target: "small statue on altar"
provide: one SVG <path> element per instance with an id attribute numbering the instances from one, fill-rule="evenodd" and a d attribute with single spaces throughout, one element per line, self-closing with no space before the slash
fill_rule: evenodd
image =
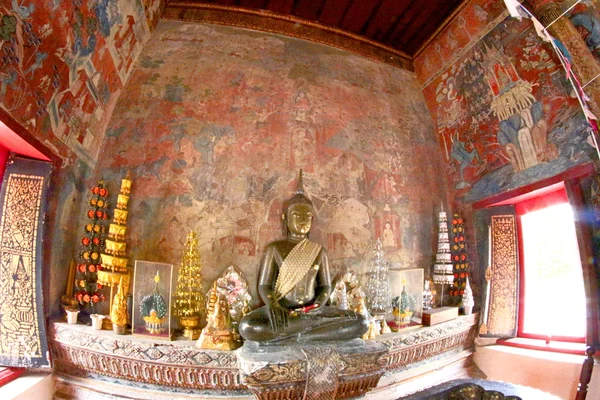
<path id="1" fill-rule="evenodd" d="M 347 340 L 361 337 L 368 329 L 367 319 L 355 312 L 326 306 L 332 286 L 329 271 L 329 264 L 326 251 L 321 245 L 311 241 L 308 236 L 313 222 L 314 211 L 312 202 L 304 193 L 302 182 L 302 171 L 300 171 L 296 193 L 284 206 L 285 211 L 282 216 L 287 229 L 287 238 L 267 245 L 261 265 L 258 292 L 265 306 L 251 312 L 242 319 L 239 328 L 241 336 L 247 340 L 260 342 L 264 344 L 281 344 L 299 341 L 318 341 Z"/>
<path id="2" fill-rule="evenodd" d="M 223 350 L 233 350 L 239 347 L 240 343 L 236 340 L 232 326 L 229 311 L 229 305 L 226 298 L 221 294 L 217 292 L 217 283 L 215 282 L 209 298 L 207 323 L 195 345 L 201 348 Z"/>
<path id="3" fill-rule="evenodd" d="M 121 278 L 119 282 L 118 290 L 113 300 L 112 307 L 110 314 L 114 332 L 118 334 L 125 334 L 128 317 L 127 305 L 126 304 L 125 290 L 123 287 L 123 278 Z"/>
<path id="4" fill-rule="evenodd" d="M 349 297 L 352 310 L 361 315 L 368 321 L 368 329 L 366 333 L 365 332 L 361 339 L 368 340 L 372 340 L 381 334 L 381 328 L 375 319 L 369 312 L 366 305 L 365 292 L 358 286 L 357 286 L 350 290 Z"/>

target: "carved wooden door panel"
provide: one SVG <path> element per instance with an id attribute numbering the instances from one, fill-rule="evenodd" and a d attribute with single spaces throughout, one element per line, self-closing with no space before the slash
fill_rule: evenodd
<path id="1" fill-rule="evenodd" d="M 0 365 L 19 367 L 33 367 L 48 366 L 46 333 L 43 300 L 42 273 L 42 243 L 48 184 L 52 166 L 49 162 L 23 158 L 11 155 L 8 161 L 0 193 Z"/>
<path id="2" fill-rule="evenodd" d="M 519 279 L 519 261 L 516 213 L 513 206 L 502 206 L 482 210 L 483 218 L 479 216 L 478 220 L 484 220 L 487 233 L 482 235 L 485 241 L 483 245 L 479 244 L 480 256 L 479 262 L 483 269 L 484 276 L 482 291 L 482 302 L 479 333 L 481 336 L 498 337 L 516 337 L 518 326 Z"/>

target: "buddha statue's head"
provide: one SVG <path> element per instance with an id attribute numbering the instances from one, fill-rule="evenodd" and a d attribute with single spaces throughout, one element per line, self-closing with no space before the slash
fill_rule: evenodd
<path id="1" fill-rule="evenodd" d="M 294 196 L 284 203 L 284 214 L 282 216 L 288 232 L 295 235 L 307 235 L 311 229 L 314 212 L 311 200 L 305 195 L 302 180 L 302 170 L 300 170 L 298 179 L 297 188 Z"/>

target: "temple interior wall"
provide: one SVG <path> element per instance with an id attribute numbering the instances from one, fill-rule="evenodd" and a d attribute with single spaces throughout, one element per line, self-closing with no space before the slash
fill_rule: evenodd
<path id="1" fill-rule="evenodd" d="M 485 253 L 485 248 L 476 248 L 486 243 L 482 238 L 487 235 L 487 226 L 475 223 L 473 203 L 550 179 L 592 161 L 595 149 L 588 143 L 587 124 L 572 88 L 565 78 L 565 73 L 552 47 L 537 35 L 530 19 L 518 20 L 509 16 L 503 1 L 492 0 L 470 0 L 439 33 L 415 58 L 414 64 L 416 75 L 435 125 L 435 135 L 441 148 L 441 159 L 454 213 L 459 212 L 465 221 L 465 234 L 470 263 L 469 268 L 475 299 L 481 299 L 480 286 L 486 265 L 477 264 L 478 254 Z M 578 12 L 596 12 L 593 7 L 574 10 Z"/>
<path id="2" fill-rule="evenodd" d="M 77 237 L 83 223 L 89 188 L 103 177 L 115 195 L 118 182 L 129 170 L 134 182 L 131 196 L 128 240 L 129 258 L 167 262 L 178 266 L 186 234 L 193 229 L 199 233 L 206 287 L 227 265 L 234 264 L 246 274 L 254 294 L 262 247 L 282 235 L 281 203 L 293 193 L 298 168 L 304 168 L 306 189 L 318 211 L 312 238 L 327 246 L 334 272 L 348 266 L 362 272 L 371 257 L 370 246 L 375 238 L 383 239 L 387 259 L 397 267 L 430 269 L 434 256 L 439 203 L 470 213 L 469 203 L 545 179 L 590 161 L 591 147 L 586 143 L 583 120 L 552 51 L 536 37 L 530 23 L 507 19 L 502 1 L 472 0 L 415 60 L 415 74 L 322 45 L 271 34 L 219 26 L 163 21 L 154 29 L 159 1 L 144 1 L 148 14 L 117 1 L 121 11 L 134 15 L 130 41 L 136 52 L 117 47 L 114 38 L 128 31 L 124 20 L 111 26 L 97 44 L 82 70 L 96 72 L 93 79 L 82 74 L 69 78 L 68 70 L 79 62 L 57 51 L 76 39 L 74 23 L 59 16 L 75 14 L 65 2 L 53 10 L 38 7 L 30 23 L 38 27 L 48 23 L 54 34 L 37 51 L 52 58 L 35 69 L 36 54 L 25 48 L 28 63 L 15 83 L 8 84 L 0 99 L 4 109 L 65 161 L 49 200 L 55 205 L 55 226 L 51 228 L 53 256 L 46 271 L 50 313 L 59 313 L 58 301 L 64 290 L 69 260 L 77 255 Z M 512 85 L 524 88 L 523 103 L 507 110 L 494 109 L 494 100 Z M 512 137 L 516 128 L 525 128 L 543 138 L 543 148 L 528 147 Z M 44 83 L 54 65 L 59 69 L 59 82 Z M 89 80 L 101 96 L 97 99 L 83 90 Z M 76 95 L 79 101 L 70 101 L 67 92 Z"/>
<path id="3" fill-rule="evenodd" d="M 326 46 L 276 35 L 226 27 L 161 20 L 141 54 L 113 114 L 96 168 L 92 171 L 88 186 L 96 179 L 116 182 L 130 172 L 134 182 L 130 202 L 128 241 L 130 260 L 141 259 L 178 264 L 187 232 L 198 232 L 206 285 L 231 263 L 241 269 L 249 280 L 254 292 L 261 255 L 265 244 L 282 236 L 282 202 L 293 194 L 299 168 L 304 170 L 304 185 L 316 208 L 316 217 L 310 237 L 327 247 L 333 273 L 347 267 L 361 272 L 372 256 L 371 249 L 375 238 L 381 238 L 387 259 L 399 268 L 431 268 L 437 212 L 445 199 L 445 187 L 433 125 L 414 74 Z"/>

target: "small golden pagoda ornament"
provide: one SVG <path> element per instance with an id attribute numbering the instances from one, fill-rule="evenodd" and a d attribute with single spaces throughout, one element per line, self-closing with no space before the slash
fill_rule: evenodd
<path id="1" fill-rule="evenodd" d="M 108 238 L 105 241 L 105 249 L 101 256 L 101 265 L 98 270 L 97 281 L 100 284 L 111 288 L 110 298 L 111 300 L 110 309 L 112 309 L 114 288 L 117 284 L 125 297 L 127 294 L 130 282 L 130 273 L 127 267 L 128 261 L 126 254 L 126 245 L 125 238 L 127 217 L 128 213 L 127 209 L 132 182 L 128 173 L 126 178 L 121 180 L 121 186 L 113 216 L 113 222 L 109 226 Z M 122 284 L 118 283 L 122 280 Z"/>
<path id="2" fill-rule="evenodd" d="M 176 290 L 172 295 L 173 303 L 173 315 L 179 318 L 179 322 L 184 328 L 183 336 L 190 340 L 197 340 L 201 334 L 199 329 L 201 313 L 205 311 L 205 299 L 202 293 L 202 266 L 198 246 L 198 240 L 195 232 L 191 231 L 187 236 L 186 242 L 184 248 L 184 253 L 179 271 Z"/>
<path id="3" fill-rule="evenodd" d="M 210 299 L 208 309 L 208 319 L 206 327 L 202 331 L 201 335 L 196 343 L 196 347 L 208 349 L 225 350 L 233 350 L 241 346 L 241 343 L 235 340 L 235 336 L 233 332 L 229 311 L 229 306 L 226 299 L 223 295 L 217 294 L 216 281 L 210 294 Z"/>
<path id="4" fill-rule="evenodd" d="M 119 282 L 117 294 L 115 296 L 112 302 L 112 305 L 110 315 L 114 332 L 118 334 L 125 334 L 128 317 L 128 314 L 126 300 L 125 291 L 123 287 L 123 278 L 121 278 Z"/>

